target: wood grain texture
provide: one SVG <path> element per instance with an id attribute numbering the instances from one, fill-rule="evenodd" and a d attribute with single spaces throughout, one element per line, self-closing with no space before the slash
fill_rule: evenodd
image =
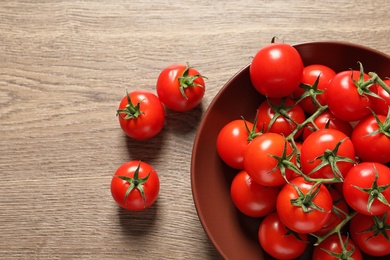
<path id="1" fill-rule="evenodd" d="M 190 178 L 191 149 L 198 125 L 204 112 L 223 84 L 241 68 L 250 62 L 251 58 L 260 47 L 268 43 L 274 35 L 291 44 L 310 41 L 327 40 L 349 41 L 390 53 L 388 38 L 390 32 L 389 1 L 280 1 L 221 1 L 189 0 L 185 2 L 164 0 L 98 1 L 26 1 L 2 0 L 0 7 L 0 259 L 218 259 L 218 254 L 206 236 L 198 219 L 192 198 Z M 201 105 L 192 111 L 185 113 L 178 113 L 167 110 L 166 124 L 161 134 L 148 141 L 140 142 L 126 138 L 119 127 L 115 112 L 126 90 L 144 89 L 155 91 L 155 82 L 160 71 L 169 64 L 188 62 L 208 77 L 206 94 Z M 155 167 L 161 178 L 161 191 L 157 202 L 146 212 L 132 213 L 119 209 L 112 199 L 109 188 L 112 175 L 118 166 L 131 159 L 145 160 Z"/>

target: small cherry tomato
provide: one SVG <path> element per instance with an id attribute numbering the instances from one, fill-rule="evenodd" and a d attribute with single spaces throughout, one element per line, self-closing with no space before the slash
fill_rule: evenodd
<path id="1" fill-rule="evenodd" d="M 304 234 L 316 232 L 322 228 L 327 222 L 331 215 L 333 203 L 332 198 L 327 188 L 322 184 L 318 184 L 306 182 L 303 177 L 297 177 L 290 181 L 289 183 L 285 184 L 279 193 L 277 200 L 276 208 L 279 216 L 284 225 L 295 232 Z"/>
<path id="2" fill-rule="evenodd" d="M 299 99 L 303 94 L 304 98 L 299 103 L 304 111 L 312 115 L 318 108 L 317 104 L 313 104 L 313 102 L 308 93 L 315 96 L 320 105 L 326 105 L 326 101 L 325 92 L 327 88 L 329 83 L 336 74 L 334 70 L 324 65 L 320 64 L 312 64 L 314 65 L 309 65 L 304 68 L 301 83 L 301 87 L 296 90 L 293 94 L 294 98 Z"/>
<path id="3" fill-rule="evenodd" d="M 339 236 L 338 234 L 332 234 L 317 246 L 314 249 L 312 257 L 312 260 L 328 260 L 343 259 L 360 260 L 364 259 L 358 247 L 355 243 L 351 238 L 344 235 Z"/>
<path id="4" fill-rule="evenodd" d="M 111 182 L 111 192 L 114 199 L 119 206 L 127 210 L 136 211 L 144 210 L 149 207 L 154 203 L 158 196 L 160 185 L 159 177 L 153 167 L 144 162 L 136 161 L 130 161 L 123 164 L 116 170 Z"/>
<path id="5" fill-rule="evenodd" d="M 258 235 L 259 241 L 261 246 L 268 254 L 277 259 L 295 259 L 303 254 L 308 244 L 308 234 L 294 234 L 290 229 L 289 231 L 281 221 L 277 213 L 275 212 L 265 217 L 261 223 L 259 228 Z"/>
<path id="6" fill-rule="evenodd" d="M 304 66 L 300 55 L 294 47 L 288 44 L 282 43 L 272 43 L 261 48 L 254 57 L 250 66 L 250 78 L 255 89 L 266 97 L 277 98 L 287 97 L 295 91 L 299 87 L 303 72 Z"/>
<path id="7" fill-rule="evenodd" d="M 174 64 L 162 70 L 157 80 L 156 88 L 157 94 L 163 104 L 174 111 L 183 112 L 190 110 L 197 106 L 201 101 L 205 92 L 205 86 L 204 77 L 195 69 L 188 65 L 178 64 Z"/>
<path id="8" fill-rule="evenodd" d="M 136 90 L 126 95 L 122 100 L 117 111 L 117 114 L 121 128 L 130 137 L 139 140 L 144 140 L 155 136 L 162 130 L 165 120 L 165 111 L 163 105 L 156 95 L 150 92 L 142 90 Z"/>
<path id="9" fill-rule="evenodd" d="M 371 162 L 363 162 L 351 168 L 344 180 L 343 187 L 343 192 L 345 200 L 351 208 L 360 213 L 367 215 L 380 215 L 390 210 L 390 186 L 389 188 L 390 180 L 390 168 L 383 164 Z"/>
<path id="10" fill-rule="evenodd" d="M 273 187 L 263 186 L 253 181 L 246 171 L 242 170 L 235 176 L 232 182 L 230 190 L 231 195 L 233 202 L 239 211 L 248 216 L 253 217 L 263 217 L 275 211 L 276 205 L 276 200 L 279 190 L 277 187 Z"/>
<path id="11" fill-rule="evenodd" d="M 269 98 L 261 103 L 258 109 L 257 129 L 261 130 L 264 129 L 264 132 L 268 132 L 277 133 L 287 137 L 289 135 L 296 129 L 297 125 L 303 123 L 305 120 L 305 114 L 303 110 L 300 105 L 295 103 L 291 98 L 285 98 L 281 99 Z M 295 139 L 301 134 L 302 130 L 299 130 L 294 136 Z"/>

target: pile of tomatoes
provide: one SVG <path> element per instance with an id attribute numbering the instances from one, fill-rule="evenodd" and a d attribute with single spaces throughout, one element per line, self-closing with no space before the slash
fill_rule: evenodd
<path id="1" fill-rule="evenodd" d="M 120 125 L 125 134 L 131 138 L 140 141 L 149 139 L 160 133 L 164 125 L 165 119 L 165 107 L 178 112 L 186 112 L 196 107 L 201 101 L 205 92 L 205 85 L 204 78 L 195 68 L 182 64 L 176 64 L 165 68 L 160 73 L 157 79 L 156 88 L 157 95 L 152 92 L 144 90 L 136 90 L 126 94 L 121 101 L 117 113 Z M 158 196 L 160 188 L 160 183 L 158 175 L 154 168 L 146 162 L 136 160 L 132 160 L 120 166 L 116 171 L 111 182 L 111 192 L 114 199 L 118 205 L 125 209 L 133 211 L 138 211 L 143 210 L 151 206 L 156 200 Z"/>
<path id="2" fill-rule="evenodd" d="M 364 71 L 364 64 L 360 64 L 360 70 L 346 69 L 340 72 L 321 64 L 304 66 L 300 55 L 292 45 L 273 42 L 258 51 L 250 66 L 250 78 L 255 89 L 266 97 L 254 112 L 255 118 L 252 122 L 242 118 L 231 121 L 220 130 L 216 144 L 219 156 L 227 165 L 237 170 L 230 189 L 232 200 L 239 211 L 250 217 L 261 219 L 258 234 L 259 243 L 268 254 L 278 259 L 293 259 L 299 257 L 310 246 L 314 246 L 312 259 L 362 259 L 362 253 L 374 256 L 384 256 L 390 254 L 390 105 L 390 80 L 383 80 L 375 73 Z"/>

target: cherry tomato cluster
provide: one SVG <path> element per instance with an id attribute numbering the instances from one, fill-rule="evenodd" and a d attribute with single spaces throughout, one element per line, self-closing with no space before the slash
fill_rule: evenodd
<path id="1" fill-rule="evenodd" d="M 228 123 L 220 130 L 216 144 L 217 152 L 224 163 L 238 171 L 231 184 L 230 192 L 232 200 L 238 210 L 247 216 L 261 219 L 258 231 L 259 243 L 266 252 L 277 259 L 294 259 L 303 254 L 309 246 L 314 246 L 312 259 L 362 259 L 362 253 L 374 256 L 382 256 L 390 254 L 390 97 L 389 80 L 382 80 L 376 73 L 366 73 L 362 63 L 359 70 L 348 69 L 338 72 L 320 63 L 304 66 L 300 55 L 292 45 L 273 42 L 257 51 L 250 66 L 250 78 L 255 89 L 266 98 L 253 113 L 254 121 L 239 118 Z"/>
<path id="2" fill-rule="evenodd" d="M 146 140 L 155 136 L 160 133 L 164 125 L 165 119 L 165 106 L 175 111 L 180 112 L 188 111 L 196 107 L 201 101 L 205 92 L 205 86 L 204 77 L 195 68 L 182 64 L 174 64 L 162 70 L 157 79 L 156 88 L 157 95 L 149 91 L 143 90 L 137 90 L 126 94 L 121 101 L 118 108 L 117 113 L 120 125 L 125 134 L 131 138 L 138 140 Z M 138 211 L 146 209 L 154 203 L 158 196 L 160 188 L 160 183 L 159 178 L 154 168 L 150 165 L 144 162 L 134 160 L 125 163 L 116 170 L 111 182 L 111 192 L 114 199 L 118 205 L 127 210 Z"/>

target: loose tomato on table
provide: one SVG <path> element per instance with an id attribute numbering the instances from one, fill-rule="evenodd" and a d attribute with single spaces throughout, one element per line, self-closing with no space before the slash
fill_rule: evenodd
<path id="1" fill-rule="evenodd" d="M 257 129 L 264 129 L 264 132 L 269 132 L 281 134 L 284 136 L 288 136 L 296 129 L 297 125 L 303 123 L 305 120 L 305 114 L 303 110 L 299 104 L 295 104 L 295 101 L 290 98 L 284 98 L 280 99 L 274 98 L 270 98 L 263 101 L 258 108 Z M 296 138 L 301 134 L 302 130 L 300 130 L 293 136 Z"/>
<path id="2" fill-rule="evenodd" d="M 280 219 L 277 213 L 275 212 L 269 215 L 263 219 L 260 225 L 258 233 L 258 238 L 261 246 L 268 254 L 277 259 L 294 259 L 302 255 L 309 243 L 307 234 L 295 234 L 287 228 L 285 226 Z"/>
<path id="3" fill-rule="evenodd" d="M 322 184 L 318 184 L 305 181 L 303 177 L 297 177 L 290 181 L 289 183 L 285 184 L 279 193 L 276 205 L 276 209 L 280 218 L 284 225 L 295 232 L 304 234 L 313 233 L 321 229 L 327 222 L 331 215 L 333 204 L 331 195 L 326 187 Z"/>
<path id="4" fill-rule="evenodd" d="M 351 168 L 344 180 L 343 187 L 343 192 L 345 200 L 351 208 L 360 213 L 367 215 L 380 215 L 390 210 L 390 168 L 383 164 L 372 162 L 362 162 Z"/>
<path id="5" fill-rule="evenodd" d="M 377 95 L 377 85 L 372 82 L 371 77 L 363 71 L 363 67 L 361 65 L 361 70 L 348 70 L 337 73 L 330 82 L 326 91 L 326 101 L 330 111 L 337 117 L 345 121 L 355 121 L 360 120 L 371 113 L 371 110 L 374 106 L 377 98 L 371 95 Z"/>
<path id="6" fill-rule="evenodd" d="M 144 140 L 155 136 L 162 130 L 165 120 L 165 111 L 163 105 L 156 95 L 151 92 L 143 90 L 137 90 L 127 94 L 121 101 L 117 113 L 122 130 L 130 137 L 139 140 Z"/>
<path id="7" fill-rule="evenodd" d="M 301 57 L 297 50 L 291 45 L 283 43 L 276 43 L 273 38 L 273 43 L 265 46 L 258 51 L 254 57 L 250 66 L 250 78 L 253 85 L 257 91 L 267 97 L 280 98 L 288 96 L 294 92 L 299 87 L 304 67 Z"/>
<path id="8" fill-rule="evenodd" d="M 372 115 L 368 116 L 360 121 L 355 127 L 352 133 L 351 139 L 355 148 L 356 154 L 362 161 L 377 162 L 385 164 L 390 162 L 390 113 L 387 119 L 385 115 Z"/>
<path id="9" fill-rule="evenodd" d="M 258 183 L 265 186 L 279 186 L 285 184 L 287 180 L 291 178 L 293 174 L 293 170 L 287 166 L 295 165 L 296 159 L 291 146 L 282 135 L 274 133 L 264 133 L 253 140 L 247 148 L 244 154 L 244 168 L 253 180 Z"/>
<path id="10" fill-rule="evenodd" d="M 217 151 L 221 159 L 229 166 L 236 169 L 244 169 L 244 153 L 246 149 L 250 143 L 259 133 L 254 123 L 247 121 L 244 119 L 238 119 L 231 121 L 222 127 L 217 137 L 216 145 Z"/>
<path id="11" fill-rule="evenodd" d="M 363 258 L 362 254 L 355 242 L 351 238 L 344 235 L 339 236 L 338 234 L 333 234 L 326 239 L 317 246 L 314 249 L 312 257 L 312 260 L 326 260 L 345 259 L 358 260 L 362 260 Z"/>
<path id="12" fill-rule="evenodd" d="M 327 66 L 320 64 L 307 65 L 309 66 L 304 67 L 303 74 L 300 87 L 293 93 L 293 98 L 300 100 L 299 103 L 303 110 L 307 113 L 312 114 L 318 109 L 318 105 L 315 103 L 313 103 L 311 96 L 315 97 L 319 104 L 323 106 L 326 105 L 326 99 L 325 92 L 327 88 L 329 83 L 336 74 L 334 70 Z"/>
<path id="13" fill-rule="evenodd" d="M 116 171 L 111 182 L 111 191 L 113 198 L 119 206 L 125 209 L 133 211 L 138 211 L 143 210 L 151 206 L 156 200 L 158 196 L 160 188 L 160 183 L 158 175 L 154 168 L 147 163 L 133 160 L 122 164 Z"/>
<path id="14" fill-rule="evenodd" d="M 376 256 L 384 256 L 390 254 L 390 220 L 389 211 L 384 214 L 377 216 L 370 216 L 358 213 L 354 216 L 350 222 L 349 229 L 351 237 L 357 245 L 361 251 L 369 255 Z"/>
<path id="15" fill-rule="evenodd" d="M 246 171 L 242 170 L 235 176 L 232 182 L 230 190 L 231 197 L 233 202 L 239 211 L 248 216 L 253 217 L 263 217 L 275 211 L 276 205 L 276 199 L 279 192 L 279 187 L 273 187 L 263 186 L 253 181 Z"/>
<path id="16" fill-rule="evenodd" d="M 300 156 L 300 160 L 302 172 L 309 177 L 314 178 L 342 180 L 353 166 L 355 162 L 355 150 L 352 141 L 343 133 L 334 129 L 321 129 L 315 132 L 314 132 L 305 139 L 302 145 Z"/>
<path id="17" fill-rule="evenodd" d="M 163 104 L 174 111 L 183 112 L 190 110 L 197 106 L 201 101 L 205 92 L 205 86 L 204 77 L 195 68 L 182 64 L 175 64 L 170 66 L 169 66 L 162 70 L 158 77 L 156 87 L 157 94 Z"/>

